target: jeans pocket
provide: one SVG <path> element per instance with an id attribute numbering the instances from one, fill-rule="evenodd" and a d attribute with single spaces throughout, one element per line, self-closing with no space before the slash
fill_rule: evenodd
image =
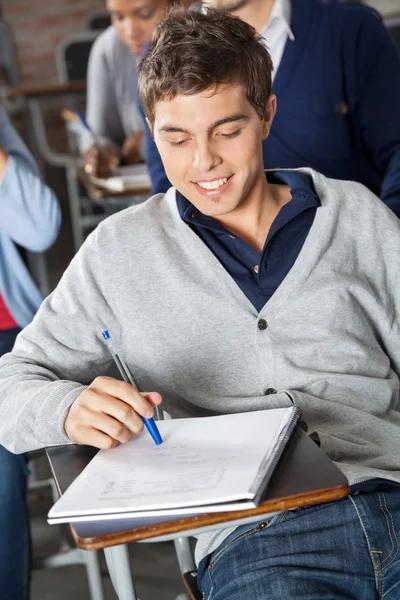
<path id="1" fill-rule="evenodd" d="M 254 523 L 241 526 L 234 530 L 220 545 L 211 555 L 209 565 L 207 570 L 211 578 L 212 570 L 221 558 L 238 543 L 244 539 L 249 537 L 284 520 L 285 516 L 291 511 L 284 511 L 272 516 L 268 519 Z"/>

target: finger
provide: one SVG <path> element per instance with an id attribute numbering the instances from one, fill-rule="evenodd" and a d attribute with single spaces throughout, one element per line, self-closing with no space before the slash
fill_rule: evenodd
<path id="1" fill-rule="evenodd" d="M 155 392 L 141 392 L 141 395 L 154 407 L 159 405 L 162 401 L 162 397 L 159 393 Z"/>
<path id="2" fill-rule="evenodd" d="M 131 406 L 138 414 L 145 418 L 151 418 L 154 414 L 154 410 L 151 402 L 148 401 L 138 390 L 128 383 L 110 377 L 102 376 L 95 379 L 93 383 L 88 388 L 107 394 L 125 402 Z M 158 396 L 158 393 L 153 392 Z"/>
<path id="3" fill-rule="evenodd" d="M 92 424 L 93 412 L 97 415 L 108 415 L 128 428 L 131 432 L 139 433 L 143 428 L 143 419 L 128 403 L 103 392 L 92 392 L 91 396 L 88 393 L 86 402 L 82 409 L 80 417 L 82 421 L 88 424 Z"/>
<path id="4" fill-rule="evenodd" d="M 123 444 L 128 442 L 132 436 L 132 431 L 121 422 L 108 414 L 102 413 L 92 413 L 92 417 L 90 425 L 90 428 L 97 430 L 111 438 L 117 442 Z"/>
<path id="5" fill-rule="evenodd" d="M 98 430 L 91 427 L 81 427 L 80 429 L 75 431 L 73 437 L 70 437 L 71 441 L 75 443 L 80 444 L 92 446 L 96 448 L 107 450 L 115 447 L 119 445 L 119 442 L 101 431 Z"/>

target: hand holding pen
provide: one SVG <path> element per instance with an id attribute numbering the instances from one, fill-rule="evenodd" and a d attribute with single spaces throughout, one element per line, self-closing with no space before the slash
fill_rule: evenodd
<path id="1" fill-rule="evenodd" d="M 84 156 L 85 162 L 85 172 L 96 177 L 107 177 L 112 175 L 118 166 L 120 161 L 117 150 L 113 145 L 109 144 L 104 145 L 91 128 L 82 112 L 78 111 L 77 110 L 76 115 L 84 129 L 89 133 L 93 141 L 93 145 L 86 151 Z"/>
<path id="2" fill-rule="evenodd" d="M 136 386 L 132 376 L 126 364 L 118 353 L 114 346 L 109 333 L 106 329 L 102 334 L 102 335 L 107 345 L 117 367 L 124 381 L 130 384 L 136 389 Z M 145 418 L 145 415 L 143 418 L 144 423 L 154 442 L 158 445 L 162 443 L 162 439 L 157 427 L 153 418 Z"/>
<path id="3" fill-rule="evenodd" d="M 161 402 L 162 398 L 156 391 L 142 394 L 129 383 L 109 377 L 101 376 L 95 379 L 84 392 L 80 394 L 72 404 L 64 422 L 65 432 L 70 440 L 75 443 L 89 445 L 103 449 L 108 449 L 129 441 L 134 433 L 140 433 L 144 427 L 144 419 L 151 419 L 154 415 L 154 410 Z"/>

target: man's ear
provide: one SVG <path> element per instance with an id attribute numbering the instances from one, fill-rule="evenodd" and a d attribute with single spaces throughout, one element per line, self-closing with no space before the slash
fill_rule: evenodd
<path id="1" fill-rule="evenodd" d="M 147 116 L 146 115 L 145 120 L 146 122 L 150 132 L 152 138 L 154 141 L 154 134 L 152 125 Z"/>
<path id="2" fill-rule="evenodd" d="M 270 95 L 267 101 L 263 121 L 263 139 L 266 139 L 269 135 L 272 124 L 274 118 L 276 113 L 277 103 L 277 99 L 275 95 Z"/>

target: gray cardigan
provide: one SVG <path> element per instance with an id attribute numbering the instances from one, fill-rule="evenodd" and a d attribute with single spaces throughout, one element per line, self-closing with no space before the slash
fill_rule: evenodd
<path id="1" fill-rule="evenodd" d="M 101 332 L 107 327 L 141 388 L 161 392 L 165 408 L 174 417 L 248 411 L 295 404 L 301 408 L 309 433 L 318 432 L 324 450 L 353 483 L 380 477 L 400 482 L 400 422 L 399 399 L 400 349 L 400 295 L 399 282 L 400 222 L 387 207 L 361 184 L 331 180 L 305 168 L 311 174 L 321 203 L 308 236 L 294 266 L 259 314 L 209 249 L 181 219 L 177 209 L 174 189 L 109 218 L 97 228 L 74 258 L 54 293 L 46 299 L 34 320 L 19 336 L 14 351 L 0 360 L 0 443 L 17 453 L 48 445 L 67 443 L 62 424 L 70 405 L 96 376 L 105 373 L 110 363 L 108 350 L 101 341 Z M 258 328 L 259 319 L 266 319 L 267 328 Z M 278 393 L 265 395 L 268 388 L 274 388 Z"/>
<path id="2" fill-rule="evenodd" d="M 86 113 L 87 119 L 95 134 L 105 142 L 111 142 L 120 148 L 126 138 L 133 133 L 143 130 L 144 125 L 136 103 L 136 98 L 138 82 L 137 67 L 137 60 L 121 41 L 113 25 L 99 35 L 94 44 L 90 54 L 87 78 L 87 102 Z M 84 133 L 81 146 L 83 151 L 94 142 L 90 135 Z"/>

